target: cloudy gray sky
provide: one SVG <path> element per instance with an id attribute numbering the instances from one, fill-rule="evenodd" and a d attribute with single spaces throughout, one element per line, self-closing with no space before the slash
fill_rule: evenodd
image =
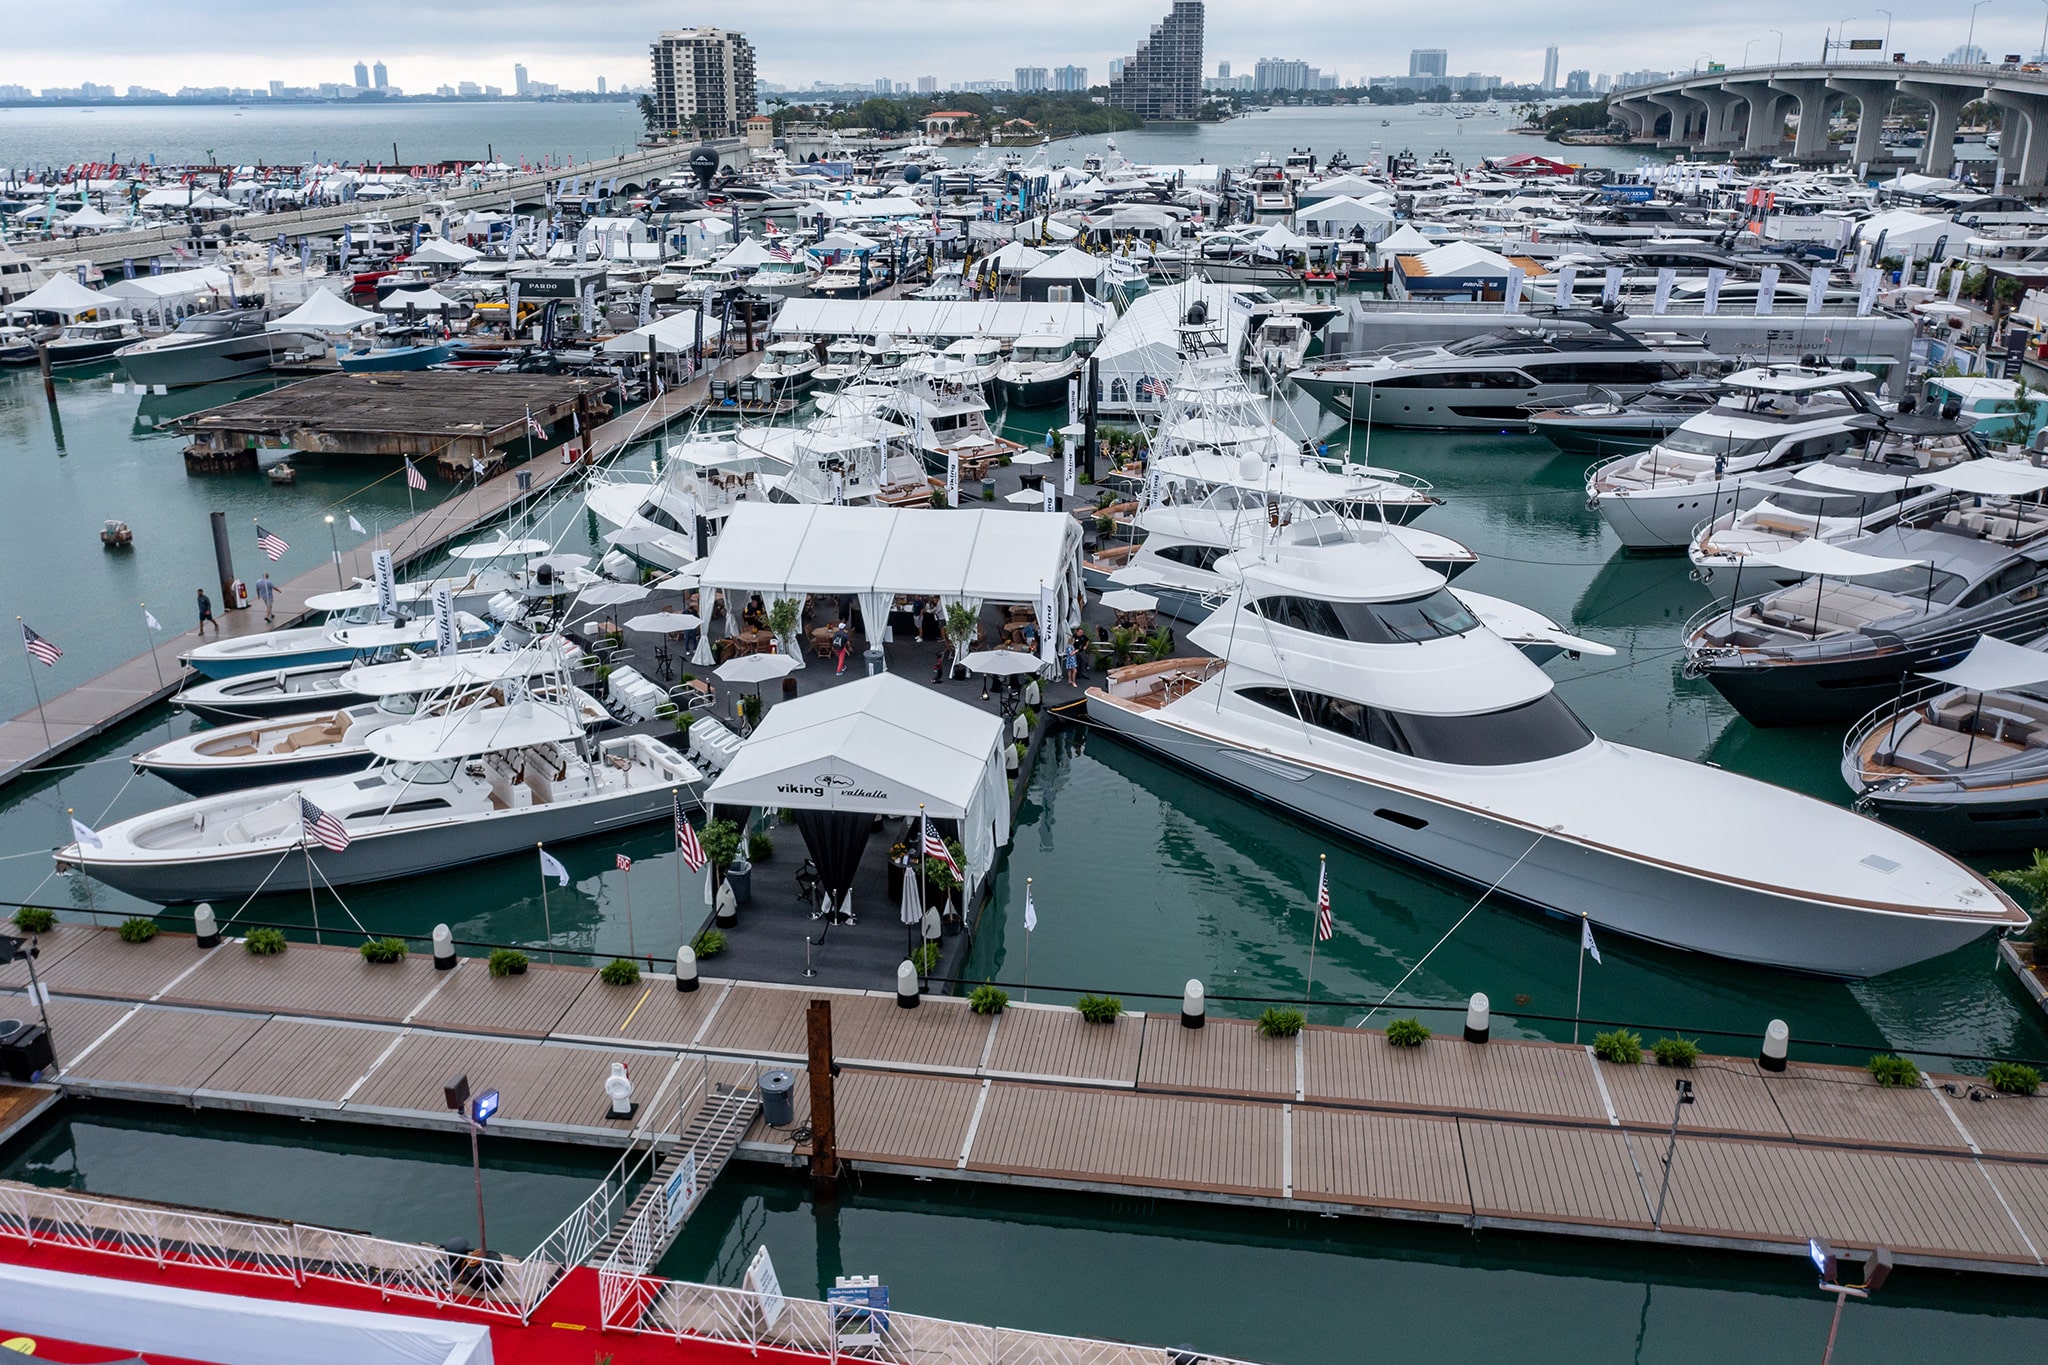
<path id="1" fill-rule="evenodd" d="M 1130 53 L 1170 0 L 773 0 L 769 4 L 689 4 L 671 0 L 604 0 L 580 7 L 540 0 L 1 0 L 0 82 L 34 88 L 90 82 L 160 87 L 347 81 L 354 60 L 386 61 L 392 83 L 413 92 L 465 79 L 511 87 L 511 64 L 524 61 L 534 79 L 588 89 L 601 74 L 615 84 L 644 82 L 649 37 L 661 28 L 713 23 L 745 30 L 757 48 L 761 78 L 794 86 L 817 80 L 938 77 L 944 86 L 975 79 L 1008 79 L 1015 65 L 1083 64 L 1099 82 L 1110 58 Z M 1455 4 L 1277 4 L 1209 0 L 1207 58 L 1246 68 L 1260 56 L 1298 57 L 1350 77 L 1404 72 L 1411 47 L 1446 47 L 1453 72 L 1480 71 L 1528 81 L 1540 76 L 1544 46 L 1559 45 L 1563 70 L 1674 69 L 1716 59 L 1732 65 L 1775 59 L 1782 29 L 1784 58 L 1811 60 L 1844 17 L 1851 38 L 1884 37 L 1888 19 L 1873 6 L 1736 0 L 1668 8 L 1603 0 L 1468 0 Z M 1894 0 L 1891 45 L 1915 58 L 1938 58 L 1963 42 L 1971 20 L 1966 0 Z M 1977 11 L 1975 41 L 1995 56 L 2040 48 L 2048 7 L 2019 0 L 1991 0 Z"/>

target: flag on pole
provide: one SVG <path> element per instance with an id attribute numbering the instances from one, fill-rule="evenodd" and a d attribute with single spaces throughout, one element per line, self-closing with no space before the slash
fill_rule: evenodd
<path id="1" fill-rule="evenodd" d="M 1317 941 L 1328 941 L 1333 935 L 1333 924 L 1329 891 L 1327 881 L 1327 864 L 1325 861 L 1320 867 L 1317 906 L 1317 915 L 1315 929 L 1315 937 Z"/>
<path id="2" fill-rule="evenodd" d="M 673 800 L 675 825 L 678 849 L 689 872 L 694 873 L 702 870 L 706 862 L 706 856 L 696 832 L 684 816 L 680 804 L 680 797 L 678 792 Z"/>
<path id="3" fill-rule="evenodd" d="M 70 821 L 75 841 L 82 847 L 103 848 L 103 842 L 96 832 L 73 816 Z"/>
<path id="4" fill-rule="evenodd" d="M 921 817 L 923 829 L 922 842 L 923 856 L 937 860 L 949 868 L 955 877 L 964 883 L 965 879 L 951 853 L 930 822 L 928 816 Z"/>
<path id="5" fill-rule="evenodd" d="M 1601 956 L 1596 944 L 1589 918 L 1582 915 L 1582 950 L 1590 954 L 1596 964 L 1601 964 Z"/>
<path id="6" fill-rule="evenodd" d="M 280 559 L 289 548 L 288 542 L 278 535 L 263 528 L 259 523 L 256 527 L 258 546 L 273 563 Z"/>
<path id="7" fill-rule="evenodd" d="M 1024 926 L 1027 933 L 1035 931 L 1037 923 L 1032 887 L 1027 880 L 1024 914 Z"/>
<path id="8" fill-rule="evenodd" d="M 473 472 L 477 479 L 481 480 L 488 476 L 484 463 L 479 459 L 473 457 L 472 464 Z"/>
<path id="9" fill-rule="evenodd" d="M 52 666 L 62 657 L 63 651 L 52 642 L 40 635 L 24 623 L 22 627 L 25 647 L 29 655 L 48 666 Z"/>
<path id="10" fill-rule="evenodd" d="M 426 491 L 427 487 L 426 481 L 411 461 L 410 456 L 405 456 L 404 461 L 407 486 L 416 491 Z"/>
<path id="11" fill-rule="evenodd" d="M 629 872 L 632 866 L 632 860 L 627 856 L 623 854 L 618 854 L 615 858 L 617 869 L 622 872 Z"/>
<path id="12" fill-rule="evenodd" d="M 367 530 L 362 525 L 356 517 L 351 513 L 348 518 L 351 531 L 356 534 L 360 535 L 364 535 L 368 534 Z"/>
<path id="13" fill-rule="evenodd" d="M 152 631 L 161 631 L 162 627 L 159 621 L 145 606 L 144 611 L 145 623 L 148 629 Z"/>
<path id="14" fill-rule="evenodd" d="M 318 842 L 331 851 L 338 853 L 350 847 L 351 839 L 341 821 L 330 813 L 319 808 L 301 795 L 299 801 L 303 830 L 307 837 Z"/>
<path id="15" fill-rule="evenodd" d="M 554 856 L 541 849 L 539 853 L 541 874 L 544 878 L 551 876 L 557 878 L 558 886 L 565 887 L 570 884 L 570 876 L 565 866 Z"/>

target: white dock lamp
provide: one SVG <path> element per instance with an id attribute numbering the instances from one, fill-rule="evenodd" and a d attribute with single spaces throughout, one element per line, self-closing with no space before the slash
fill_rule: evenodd
<path id="1" fill-rule="evenodd" d="M 1840 1281 L 1838 1258 L 1828 1242 L 1820 1238 L 1810 1238 L 1808 1244 L 1809 1254 L 1820 1276 L 1820 1288 L 1837 1296 L 1822 1365 L 1830 1365 L 1844 1303 L 1849 1298 L 1867 1299 L 1883 1285 L 1893 1268 L 1892 1254 L 1885 1247 L 1874 1247 L 1865 1263 L 1863 1284 L 1847 1285 Z"/>

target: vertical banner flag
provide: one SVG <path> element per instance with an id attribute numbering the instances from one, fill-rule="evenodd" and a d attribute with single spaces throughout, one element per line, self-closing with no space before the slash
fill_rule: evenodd
<path id="1" fill-rule="evenodd" d="M 1503 293 L 1503 312 L 1511 314 L 1519 312 L 1521 299 L 1526 272 L 1519 266 L 1510 267 L 1505 283 Z"/>
<path id="2" fill-rule="evenodd" d="M 1601 964 L 1602 960 L 1590 924 L 1590 919 L 1582 915 L 1582 950 L 1590 955 L 1596 964 Z"/>
<path id="3" fill-rule="evenodd" d="M 1074 443 L 1071 439 L 1064 443 L 1063 456 L 1063 494 L 1070 499 L 1077 495 L 1077 476 Z"/>
<path id="4" fill-rule="evenodd" d="M 947 452 L 947 461 L 945 489 L 948 506 L 957 508 L 959 504 L 960 484 L 960 466 L 958 450 L 949 448 Z"/>
<path id="5" fill-rule="evenodd" d="M 1053 512 L 1057 510 L 1056 504 L 1057 490 L 1053 483 L 1048 482 L 1043 485 L 1044 508 L 1045 512 Z"/>
<path id="6" fill-rule="evenodd" d="M 1718 312 L 1719 296 L 1727 275 L 1726 268 L 1717 268 L 1708 269 L 1702 309 L 1702 315 L 1713 316 Z"/>
<path id="7" fill-rule="evenodd" d="M 1623 271 L 1620 266 L 1606 268 L 1601 298 L 1604 304 L 1615 304 L 1619 302 L 1623 280 Z"/>
<path id="8" fill-rule="evenodd" d="M 1879 288 L 1880 274 L 1875 268 L 1865 267 L 1861 272 L 1861 278 L 1857 311 L 1857 316 L 1869 316 L 1873 311 Z"/>
<path id="9" fill-rule="evenodd" d="M 1775 291 L 1780 273 L 1778 266 L 1765 266 L 1759 271 L 1758 290 L 1754 316 L 1772 316 Z"/>
<path id="10" fill-rule="evenodd" d="M 1027 933 L 1033 932 L 1037 926 L 1037 918 L 1035 910 L 1035 905 L 1030 878 L 1027 882 L 1023 923 Z"/>
<path id="11" fill-rule="evenodd" d="M 436 586 L 433 591 L 433 606 L 437 649 L 444 657 L 453 655 L 459 646 L 452 586 L 444 583 Z"/>
<path id="12" fill-rule="evenodd" d="M 1057 606 L 1055 587 L 1040 580 L 1039 621 L 1039 651 L 1042 662 L 1050 667 L 1055 662 L 1057 645 L 1056 636 Z"/>
<path id="13" fill-rule="evenodd" d="M 1950 270 L 1948 293 L 1947 292 L 1948 302 L 1954 303 L 1958 300 L 1965 273 L 1959 268 Z"/>
<path id="14" fill-rule="evenodd" d="M 1659 270 L 1657 277 L 1653 305 L 1653 314 L 1662 315 L 1668 311 L 1673 285 L 1675 281 L 1675 269 L 1667 267 Z"/>
<path id="15" fill-rule="evenodd" d="M 1555 290 L 1555 302 L 1558 307 L 1571 307 L 1576 281 L 1577 267 L 1573 265 L 1564 265 L 1557 268 Z"/>
<path id="16" fill-rule="evenodd" d="M 1813 272 L 1810 279 L 1806 310 L 1806 316 L 1818 316 L 1822 312 L 1826 295 L 1832 280 L 1832 271 L 1825 269 L 1820 269 Z"/>
<path id="17" fill-rule="evenodd" d="M 371 557 L 372 575 L 379 614 L 385 617 L 395 617 L 398 613 L 392 557 L 389 550 L 374 550 Z"/>

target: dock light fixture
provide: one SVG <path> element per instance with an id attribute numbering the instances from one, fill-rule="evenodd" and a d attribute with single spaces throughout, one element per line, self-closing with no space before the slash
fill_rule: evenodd
<path id="1" fill-rule="evenodd" d="M 1758 1059 L 1760 1067 L 1766 1071 L 1781 1072 L 1787 1069 L 1789 1045 L 1789 1027 L 1783 1020 L 1774 1019 L 1768 1024 L 1761 1046 Z"/>
<path id="2" fill-rule="evenodd" d="M 1694 1086 L 1692 1080 L 1681 1078 L 1675 1081 L 1676 1097 L 1672 1122 L 1667 1145 L 1667 1150 L 1663 1157 L 1663 1177 L 1656 1209 L 1653 1215 L 1653 1226 L 1661 1231 L 1661 1219 L 1668 1194 L 1679 1123 L 1684 1107 L 1695 1103 Z"/>
<path id="3" fill-rule="evenodd" d="M 329 529 L 333 560 L 337 577 L 337 588 L 347 588 L 343 577 L 341 556 L 339 552 L 337 534 L 335 526 L 335 517 L 331 514 L 325 515 L 325 521 Z"/>
<path id="4" fill-rule="evenodd" d="M 499 1093 L 493 1090 L 480 1097 L 476 1105 L 470 1103 L 472 1092 L 468 1076 L 463 1072 L 444 1083 L 444 1098 L 449 1109 L 462 1114 L 470 1139 L 479 1231 L 476 1256 L 480 1265 L 487 1257 L 487 1242 L 480 1159 L 479 1135 L 481 1124 L 497 1113 Z M 480 1114 L 485 1101 L 489 1101 L 488 1110 Z"/>
<path id="5" fill-rule="evenodd" d="M 1830 1365 L 1844 1305 L 1848 1298 L 1867 1299 L 1881 1288 L 1888 1278 L 1894 1264 L 1892 1255 L 1886 1247 L 1874 1247 L 1865 1263 L 1863 1283 L 1854 1285 L 1841 1282 L 1839 1259 L 1827 1240 L 1809 1237 L 1808 1251 L 1819 1275 L 1819 1289 L 1834 1294 L 1836 1299 L 1822 1365 Z"/>
<path id="6" fill-rule="evenodd" d="M 1490 1036 L 1490 999 L 1484 992 L 1478 992 L 1470 996 L 1463 1035 L 1466 1042 L 1485 1044 Z"/>
<path id="7" fill-rule="evenodd" d="M 1205 987 L 1199 979 L 1189 979 L 1185 986 L 1181 1014 L 1181 1023 L 1184 1028 L 1196 1029 L 1203 1028 L 1205 1021 Z"/>

